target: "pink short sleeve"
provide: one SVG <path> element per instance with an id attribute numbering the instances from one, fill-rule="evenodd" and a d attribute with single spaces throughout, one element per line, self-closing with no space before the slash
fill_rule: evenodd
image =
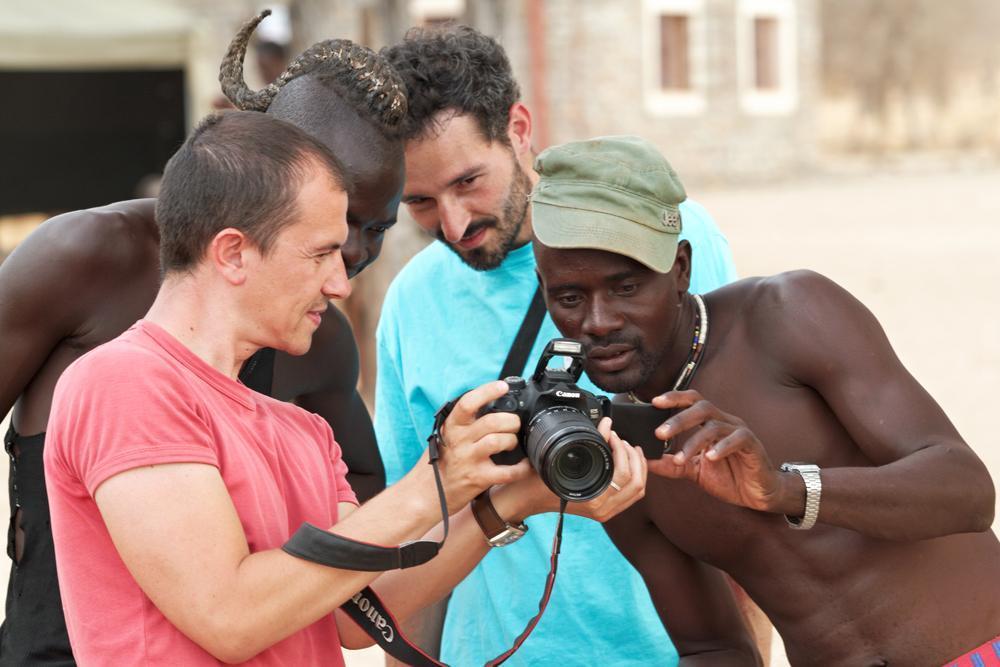
<path id="1" fill-rule="evenodd" d="M 339 444 L 328 426 L 324 420 L 322 424 L 329 438 L 330 452 L 330 458 L 333 464 L 334 469 L 337 497 L 337 502 L 348 502 L 357 505 L 359 504 L 356 495 L 347 479 L 348 468 L 343 459 L 342 450 Z"/>
<path id="2" fill-rule="evenodd" d="M 218 460 L 207 421 L 185 380 L 161 358 L 147 350 L 136 348 L 124 351 L 119 348 L 114 355 L 103 354 L 101 349 L 96 350 L 69 368 L 59 380 L 54 398 L 48 438 L 56 451 L 57 462 L 72 471 L 84 484 L 92 496 L 99 485 L 116 474 L 141 466 L 169 463 L 203 463 L 218 467 Z"/>

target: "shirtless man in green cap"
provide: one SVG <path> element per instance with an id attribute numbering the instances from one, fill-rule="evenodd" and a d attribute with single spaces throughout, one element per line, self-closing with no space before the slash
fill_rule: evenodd
<path id="1" fill-rule="evenodd" d="M 684 664 L 754 665 L 752 649 L 730 632 L 736 609 L 719 571 L 729 573 L 767 614 L 782 637 L 794 665 L 952 665 L 956 656 L 979 650 L 980 661 L 963 656 L 972 665 L 1000 654 L 1000 544 L 991 529 L 996 494 L 988 471 L 937 404 L 899 362 L 877 320 L 859 301 L 828 279 L 809 270 L 742 280 L 699 297 L 687 292 L 695 252 L 677 236 L 685 221 L 676 206 L 686 197 L 678 177 L 654 147 L 635 137 L 609 137 L 551 148 L 536 159 L 540 182 L 531 197 L 536 259 L 548 309 L 561 333 L 584 342 L 586 373 L 601 389 L 676 412 L 655 431 L 666 444 L 664 456 L 650 463 L 646 498 L 605 526 L 608 533 L 643 576 Z"/>

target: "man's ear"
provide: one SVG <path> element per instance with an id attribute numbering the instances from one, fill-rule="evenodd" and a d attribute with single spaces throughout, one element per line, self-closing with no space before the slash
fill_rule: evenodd
<path id="1" fill-rule="evenodd" d="M 244 233 L 234 228 L 225 228 L 215 235 L 209 245 L 207 254 L 211 264 L 227 282 L 233 285 L 242 285 L 246 280 L 247 276 L 246 265 L 249 253 L 256 252 L 256 247 Z"/>
<path id="2" fill-rule="evenodd" d="M 524 155 L 531 155 L 531 145 L 532 121 L 530 112 L 522 102 L 515 102 L 509 109 L 509 120 L 507 130 L 508 138 L 515 153 L 522 160 Z"/>
<path id="3" fill-rule="evenodd" d="M 692 261 L 692 249 L 688 241 L 683 240 L 679 242 L 675 259 L 674 264 L 671 270 L 675 275 L 675 279 L 679 295 L 688 291 L 690 284 Z"/>

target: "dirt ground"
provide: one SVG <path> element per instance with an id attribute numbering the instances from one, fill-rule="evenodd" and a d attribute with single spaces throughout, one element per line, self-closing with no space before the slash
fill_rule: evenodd
<path id="1" fill-rule="evenodd" d="M 797 268 L 812 268 L 836 280 L 866 304 L 879 318 L 902 361 L 948 413 L 964 437 L 988 465 L 995 480 L 1000 480 L 1000 447 L 993 440 L 993 402 L 1000 400 L 1000 298 L 994 293 L 1000 283 L 1000 169 L 951 166 L 938 163 L 870 170 L 856 167 L 776 185 L 689 191 L 711 212 L 729 238 L 741 276 L 770 274 Z M 372 667 L 383 664 L 378 649 L 349 654 L 348 667 Z M 780 641 L 776 639 L 773 666 L 785 665 Z M 0 472 L 6 476 L 6 460 Z"/>

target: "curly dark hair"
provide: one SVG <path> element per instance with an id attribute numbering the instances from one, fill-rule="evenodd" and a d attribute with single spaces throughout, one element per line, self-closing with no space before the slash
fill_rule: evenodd
<path id="1" fill-rule="evenodd" d="M 488 141 L 498 140 L 509 145 L 507 133 L 510 107 L 520 99 L 520 91 L 503 48 L 495 40 L 468 26 L 451 24 L 437 27 L 409 29 L 401 43 L 382 49 L 381 53 L 401 76 L 409 93 L 409 107 L 403 130 L 404 139 L 412 139 L 431 131 L 436 122 L 435 116 L 442 110 L 453 109 L 460 113 L 472 115 L 477 121 L 483 134 Z"/>
<path id="2" fill-rule="evenodd" d="M 266 10 L 246 22 L 234 38 L 221 64 L 219 78 L 224 94 L 240 110 L 266 111 L 280 91 L 287 83 L 300 77 L 309 76 L 332 89 L 351 104 L 360 114 L 369 119 L 388 138 L 398 138 L 407 110 L 406 89 L 400 77 L 384 57 L 365 47 L 345 39 L 326 40 L 313 45 L 293 60 L 277 79 L 258 91 L 251 91 L 244 80 L 243 65 L 248 43 L 255 28 L 271 11 Z"/>

